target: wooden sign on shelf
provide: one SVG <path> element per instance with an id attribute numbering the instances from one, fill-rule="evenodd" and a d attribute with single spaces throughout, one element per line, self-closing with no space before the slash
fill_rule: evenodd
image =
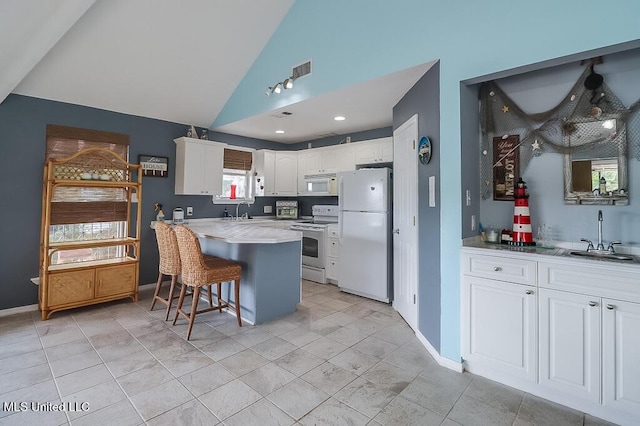
<path id="1" fill-rule="evenodd" d="M 519 148 L 520 144 L 518 135 L 507 135 L 507 137 L 493 137 L 493 199 L 500 201 L 510 201 L 514 200 L 516 182 L 519 176 Z"/>
<path id="2" fill-rule="evenodd" d="M 138 157 L 139 163 L 142 167 L 142 175 L 146 177 L 168 177 L 168 157 L 146 155 L 140 154 Z"/>

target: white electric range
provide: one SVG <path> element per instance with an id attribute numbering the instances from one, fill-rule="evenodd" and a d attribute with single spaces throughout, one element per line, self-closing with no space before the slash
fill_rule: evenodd
<path id="1" fill-rule="evenodd" d="M 294 230 L 301 231 L 303 235 L 302 242 L 302 275 L 304 279 L 321 283 L 326 283 L 326 254 L 327 228 L 329 223 L 338 223 L 338 206 L 334 205 L 316 205 L 312 207 L 313 219 L 312 223 L 297 223 L 292 225 L 289 229 Z"/>

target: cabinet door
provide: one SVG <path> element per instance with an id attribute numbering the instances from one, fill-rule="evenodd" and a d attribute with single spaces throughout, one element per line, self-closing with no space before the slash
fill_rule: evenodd
<path id="1" fill-rule="evenodd" d="M 297 159 L 297 183 L 298 187 L 297 191 L 298 195 L 306 193 L 306 183 L 304 179 L 305 174 L 309 156 L 312 153 L 308 150 L 298 152 Z"/>
<path id="2" fill-rule="evenodd" d="M 295 152 L 275 152 L 275 195 L 282 196 L 297 196 L 297 157 Z"/>
<path id="3" fill-rule="evenodd" d="M 329 258 L 327 264 L 326 274 L 326 278 L 337 282 L 338 281 L 339 271 L 339 260 L 338 260 L 334 258 Z"/>
<path id="4" fill-rule="evenodd" d="M 379 144 L 380 162 L 393 162 L 393 138 L 384 138 Z"/>
<path id="5" fill-rule="evenodd" d="M 136 284 L 135 273 L 135 264 L 130 264 L 128 265 L 123 265 L 100 268 L 96 270 L 96 280 L 95 297 L 97 298 L 120 294 L 134 292 Z"/>
<path id="6" fill-rule="evenodd" d="M 498 379 L 511 378 L 522 379 L 532 382 L 536 382 L 536 323 L 536 287 L 495 281 L 469 276 L 463 276 L 463 355 L 470 370 Z"/>
<path id="7" fill-rule="evenodd" d="M 340 249 L 339 240 L 335 238 L 329 238 L 328 241 L 328 250 L 327 252 L 329 257 L 338 258 L 339 258 L 340 253 Z"/>
<path id="8" fill-rule="evenodd" d="M 75 271 L 68 272 L 56 273 L 50 274 L 48 280 L 48 307 L 52 307 L 84 301 L 92 299 L 94 294 L 94 269 L 89 270 Z"/>
<path id="9" fill-rule="evenodd" d="M 204 195 L 203 172 L 205 168 L 205 149 L 204 145 L 196 143 L 185 143 L 178 147 L 176 170 L 176 185 L 175 190 L 176 194 L 187 195 Z"/>
<path id="10" fill-rule="evenodd" d="M 323 168 L 329 171 L 336 172 L 352 171 L 355 170 L 355 147 L 351 144 L 346 144 L 325 150 L 323 158 Z"/>
<path id="11" fill-rule="evenodd" d="M 176 145 L 175 193 L 179 195 L 221 195 L 222 191 L 222 171 L 224 151 L 224 145 L 216 142 L 203 142 L 197 139 L 185 138 L 175 139 Z"/>
<path id="12" fill-rule="evenodd" d="M 355 143 L 355 164 L 370 164 L 378 161 L 379 155 L 379 147 L 378 143 L 367 141 Z"/>
<path id="13" fill-rule="evenodd" d="M 539 347 L 540 385 L 572 396 L 586 399 L 596 403 L 600 402 L 600 298 L 560 291 L 545 289 L 539 289 Z"/>
<path id="14" fill-rule="evenodd" d="M 628 419 L 628 424 L 637 424 L 640 417 L 640 304 L 607 299 L 603 299 L 603 374 L 604 388 L 603 403 L 611 408 L 625 413 Z"/>
<path id="15" fill-rule="evenodd" d="M 203 190 L 206 195 L 222 195 L 223 172 L 224 152 L 224 148 L 221 146 L 205 146 L 204 153 L 204 162 L 202 171 L 204 177 L 203 186 Z"/>

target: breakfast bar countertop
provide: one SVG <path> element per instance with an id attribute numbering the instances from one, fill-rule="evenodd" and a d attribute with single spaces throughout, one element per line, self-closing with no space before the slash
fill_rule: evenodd
<path id="1" fill-rule="evenodd" d="M 187 226 L 201 238 L 213 239 L 235 244 L 271 244 L 301 241 L 302 237 L 302 233 L 297 231 L 285 230 L 262 226 L 253 226 L 250 224 L 240 224 L 225 222 L 215 222 L 204 224 L 188 224 Z"/>

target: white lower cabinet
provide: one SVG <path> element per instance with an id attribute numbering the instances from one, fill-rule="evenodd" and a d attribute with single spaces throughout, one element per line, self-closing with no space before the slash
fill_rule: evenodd
<path id="1" fill-rule="evenodd" d="M 609 299 L 603 299 L 602 303 L 603 321 L 603 375 L 604 379 L 603 394 L 603 406 L 629 414 L 629 418 L 635 417 L 636 424 L 640 423 L 640 303 L 632 303 Z"/>
<path id="2" fill-rule="evenodd" d="M 538 293 L 540 314 L 539 337 L 540 348 L 539 353 L 540 385 L 553 391 L 567 392 L 573 396 L 600 403 L 600 363 L 601 303 L 600 298 L 567 292 L 541 288 Z"/>
<path id="3" fill-rule="evenodd" d="M 499 376 L 507 376 L 522 380 L 536 382 L 536 287 L 469 276 L 465 276 L 463 286 L 464 331 L 464 346 L 463 357 L 469 369 L 481 374 L 493 371 L 499 372 Z"/>
<path id="4" fill-rule="evenodd" d="M 502 251 L 464 248 L 461 257 L 462 351 L 466 370 L 621 425 L 640 425 L 640 265 L 634 265 Z"/>
<path id="5" fill-rule="evenodd" d="M 338 225 L 330 224 L 327 229 L 326 272 L 326 278 L 333 283 L 338 283 L 339 268 L 340 244 L 338 230 Z"/>

